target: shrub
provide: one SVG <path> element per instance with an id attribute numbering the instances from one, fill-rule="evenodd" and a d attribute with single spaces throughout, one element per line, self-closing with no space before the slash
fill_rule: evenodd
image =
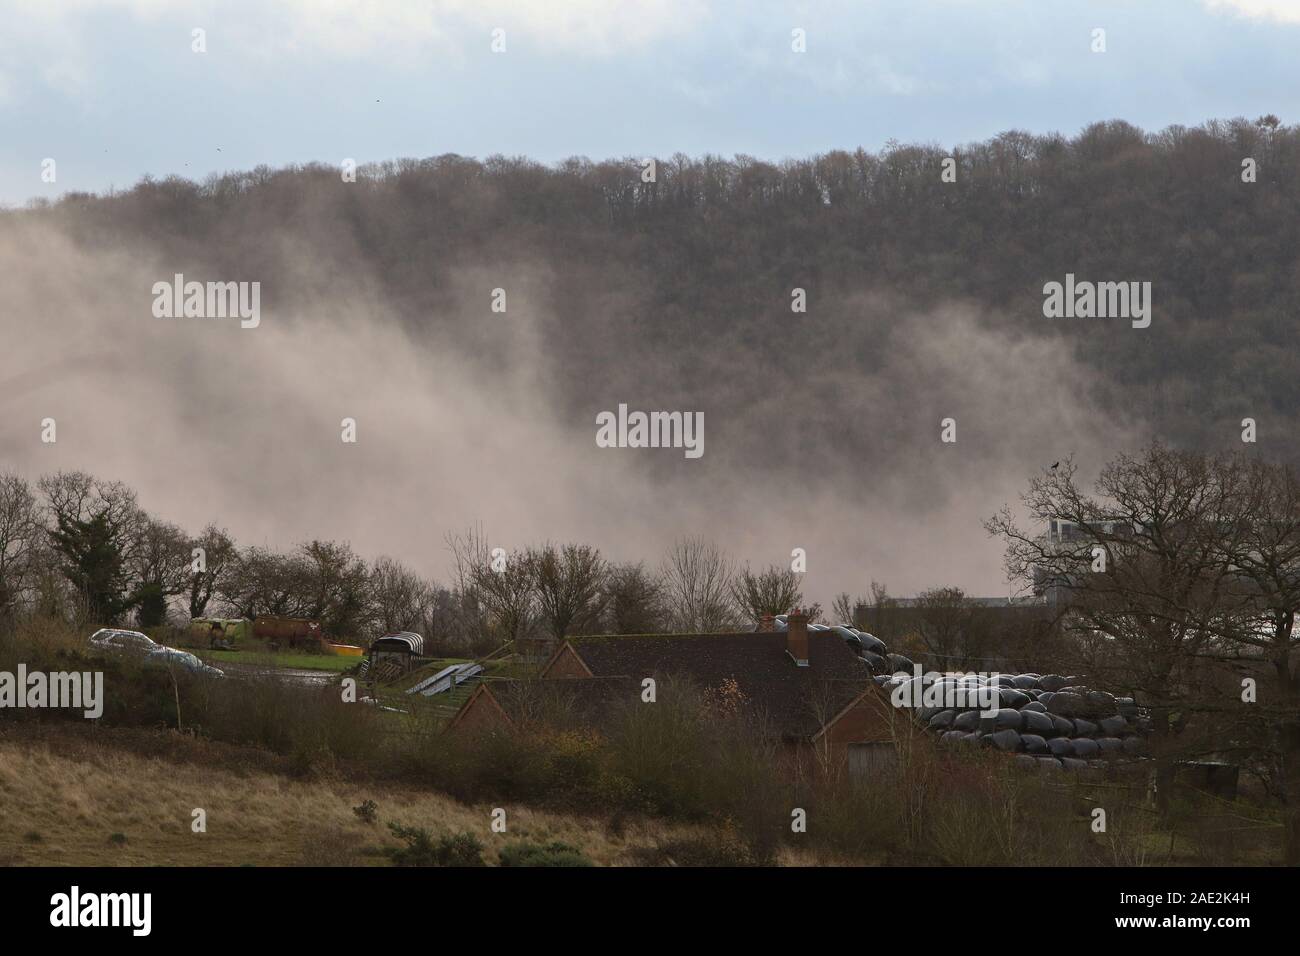
<path id="1" fill-rule="evenodd" d="M 749 845 L 732 831 L 725 828 L 696 837 L 691 837 L 661 843 L 652 850 L 640 854 L 646 862 L 661 865 L 692 867 L 751 867 L 760 865 Z"/>
<path id="2" fill-rule="evenodd" d="M 355 815 L 362 821 L 368 824 L 374 824 L 377 819 L 377 804 L 372 799 L 368 799 L 359 805 L 352 808 Z"/>
<path id="3" fill-rule="evenodd" d="M 409 827 L 390 821 L 387 825 L 394 835 L 405 843 L 404 847 L 388 849 L 388 855 L 396 865 L 405 866 L 464 867 L 485 865 L 482 859 L 483 845 L 473 834 L 466 832 L 453 835 L 444 835 L 435 843 L 429 832 L 423 828 Z"/>
<path id="4" fill-rule="evenodd" d="M 554 841 L 546 845 L 522 842 L 510 844 L 500 850 L 498 856 L 500 865 L 504 867 L 588 867 L 594 864 L 576 848 L 559 841 Z"/>

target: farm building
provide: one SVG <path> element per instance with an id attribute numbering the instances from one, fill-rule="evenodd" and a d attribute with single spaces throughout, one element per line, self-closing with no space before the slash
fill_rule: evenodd
<path id="1" fill-rule="evenodd" d="M 788 630 L 634 636 L 573 637 L 562 643 L 540 671 L 540 683 L 564 682 L 570 701 L 597 725 L 624 705 L 641 703 L 645 678 L 685 677 L 710 693 L 725 695 L 733 705 L 761 714 L 790 757 L 798 759 L 815 754 L 848 761 L 850 768 L 865 768 L 892 759 L 895 715 L 872 678 L 872 672 L 840 633 L 827 629 L 810 632 L 805 614 L 790 614 Z M 453 731 L 507 731 L 520 725 L 529 705 L 542 706 L 547 693 L 535 681 L 482 682 L 449 725 Z"/>
<path id="2" fill-rule="evenodd" d="M 402 631 L 383 635 L 372 643 L 370 649 L 370 660 L 372 669 L 388 663 L 406 671 L 415 666 L 424 651 L 424 638 L 415 632 Z"/>
<path id="3" fill-rule="evenodd" d="M 546 713 L 566 713 L 598 729 L 626 707 L 640 704 L 646 678 L 685 677 L 715 699 L 762 717 L 792 763 L 846 766 L 851 776 L 867 776 L 895 763 L 897 740 L 920 732 L 947 746 L 977 746 L 1004 752 L 1024 766 L 1079 771 L 1111 761 L 1142 757 L 1149 721 L 1133 700 L 1086 688 L 1080 678 L 1033 674 L 922 674 L 907 657 L 890 653 L 878 638 L 848 626 L 810 625 L 805 614 L 796 612 L 763 620 L 754 632 L 572 637 L 563 642 L 532 680 L 483 681 L 455 714 L 448 728 L 454 732 L 516 732 Z M 557 704 L 556 684 L 566 685 L 565 701 Z"/>

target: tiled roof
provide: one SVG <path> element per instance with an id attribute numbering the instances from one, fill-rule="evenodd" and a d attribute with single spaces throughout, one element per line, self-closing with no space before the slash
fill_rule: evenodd
<path id="1" fill-rule="evenodd" d="M 687 677 L 706 690 L 717 690 L 732 680 L 749 707 L 772 722 L 773 729 L 782 736 L 809 737 L 871 685 L 871 671 L 839 634 L 827 631 L 809 632 L 809 666 L 799 667 L 786 651 L 786 632 L 762 632 L 571 638 L 570 643 L 596 678 L 629 678 L 639 694 L 639 680 L 653 676 Z"/>

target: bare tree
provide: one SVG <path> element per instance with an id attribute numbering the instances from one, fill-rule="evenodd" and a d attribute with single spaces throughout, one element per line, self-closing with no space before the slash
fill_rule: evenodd
<path id="1" fill-rule="evenodd" d="M 35 495 L 26 481 L 14 474 L 0 474 L 0 620 L 12 614 L 33 583 L 34 563 L 44 532 Z"/>
<path id="2" fill-rule="evenodd" d="M 189 611 L 191 619 L 203 617 L 212 598 L 220 593 L 223 584 L 237 563 L 238 554 L 234 541 L 226 531 L 210 523 L 200 536 L 191 542 L 193 548 L 203 548 L 203 569 L 196 572 L 191 565 L 189 589 Z"/>
<path id="3" fill-rule="evenodd" d="M 833 623 L 849 625 L 855 625 L 855 610 L 858 605 L 867 603 L 862 597 L 852 598 L 848 592 L 839 592 L 832 601 L 832 616 L 837 620 Z"/>
<path id="4" fill-rule="evenodd" d="M 351 637 L 366 631 L 372 624 L 372 609 L 370 603 L 369 570 L 364 560 L 356 555 L 348 543 L 314 540 L 300 546 L 299 553 L 306 571 L 307 616 L 320 621 L 324 632 L 342 637 Z"/>
<path id="5" fill-rule="evenodd" d="M 704 632 L 720 630 L 735 624 L 736 612 L 731 590 L 734 567 L 729 558 L 715 545 L 699 537 L 686 537 L 675 542 L 663 560 L 661 574 L 671 622 L 677 630 L 685 632 Z"/>
<path id="6" fill-rule="evenodd" d="M 733 577 L 731 590 L 733 600 L 742 613 L 748 614 L 754 622 L 767 615 L 783 614 L 804 602 L 798 574 L 787 566 L 773 565 L 756 574 L 747 566 Z"/>
<path id="7" fill-rule="evenodd" d="M 558 547 L 548 544 L 541 548 L 528 550 L 527 559 L 532 566 L 540 616 L 553 637 L 558 641 L 587 626 L 599 616 L 607 600 L 605 589 L 608 568 L 599 551 L 587 545 L 569 544 Z"/>
<path id="8" fill-rule="evenodd" d="M 264 614 L 281 616 L 302 617 L 309 613 L 306 597 L 308 570 L 301 556 L 281 554 L 271 550 L 252 546 L 240 552 L 227 573 L 218 583 L 218 591 L 224 601 L 232 607 L 239 616 L 253 618 Z"/>
<path id="9" fill-rule="evenodd" d="M 1230 536 L 1224 560 L 1239 575 L 1239 594 L 1246 612 L 1228 620 L 1231 627 L 1222 634 L 1240 676 L 1257 674 L 1261 665 L 1265 670 L 1263 686 L 1250 707 L 1240 708 L 1261 733 L 1254 735 L 1266 749 L 1269 787 L 1284 803 L 1285 859 L 1291 865 L 1300 864 L 1300 637 L 1294 627 L 1300 608 L 1300 478 L 1292 466 L 1253 461 L 1239 463 L 1246 477 L 1241 535 Z"/>
<path id="10" fill-rule="evenodd" d="M 135 606 L 140 627 L 152 627 L 161 624 L 165 621 L 168 599 L 183 593 L 188 589 L 190 573 L 190 539 L 178 526 L 145 516 L 140 525 L 137 543 L 126 566 L 130 578 L 130 602 Z"/>
<path id="11" fill-rule="evenodd" d="M 965 667 L 977 660 L 984 650 L 973 645 L 971 604 L 961 587 L 939 587 L 920 592 L 916 601 L 918 612 L 916 622 L 918 635 L 927 652 L 941 666 L 947 668 Z"/>
<path id="12" fill-rule="evenodd" d="M 376 625 L 384 634 L 406 630 L 419 632 L 424 628 L 434 600 L 434 588 L 416 573 L 390 557 L 382 556 L 373 563 L 370 579 L 370 590 Z"/>
<path id="13" fill-rule="evenodd" d="M 666 627 L 664 601 L 662 584 L 639 563 L 616 566 L 610 570 L 607 583 L 608 602 L 606 615 L 610 632 L 617 634 L 643 634 L 656 633 Z"/>
<path id="14" fill-rule="evenodd" d="M 452 558 L 452 583 L 446 608 L 450 613 L 450 628 L 471 645 L 483 645 L 492 639 L 489 611 L 476 582 L 474 568 L 488 559 L 489 551 L 481 525 L 476 525 L 462 534 L 447 533 L 445 541 Z"/>
<path id="15" fill-rule="evenodd" d="M 448 543 L 452 551 L 455 573 L 462 582 L 462 593 L 477 607 L 487 612 L 501 641 L 514 641 L 528 637 L 533 626 L 536 610 L 536 580 L 534 568 L 525 551 L 517 550 L 507 552 L 502 548 L 491 548 L 479 527 L 462 536 L 449 536 Z"/>
<path id="16" fill-rule="evenodd" d="M 1222 556 L 1239 551 L 1242 533 L 1243 473 L 1231 459 L 1177 452 L 1155 443 L 1139 456 L 1120 455 L 1102 470 L 1094 499 L 1079 488 L 1072 460 L 1033 479 L 1021 502 L 1045 534 L 1022 530 L 1006 508 L 985 526 L 1006 541 L 1009 576 L 1052 596 L 1087 654 L 1085 661 L 1095 681 L 1132 694 L 1151 711 L 1158 798 L 1167 807 L 1182 735 L 1195 715 L 1216 709 L 1207 661 L 1222 642 L 1219 636 L 1244 610 L 1235 572 Z"/>

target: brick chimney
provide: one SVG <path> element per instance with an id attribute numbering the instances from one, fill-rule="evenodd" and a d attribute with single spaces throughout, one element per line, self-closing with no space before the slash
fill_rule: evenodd
<path id="1" fill-rule="evenodd" d="M 809 640 L 808 623 L 809 619 L 807 613 L 801 609 L 795 608 L 789 614 L 787 618 L 787 652 L 798 666 L 805 667 L 809 666 Z"/>
<path id="2" fill-rule="evenodd" d="M 760 619 L 756 630 L 760 633 L 769 633 L 775 631 L 774 622 L 774 616 L 770 614 L 763 614 Z"/>

